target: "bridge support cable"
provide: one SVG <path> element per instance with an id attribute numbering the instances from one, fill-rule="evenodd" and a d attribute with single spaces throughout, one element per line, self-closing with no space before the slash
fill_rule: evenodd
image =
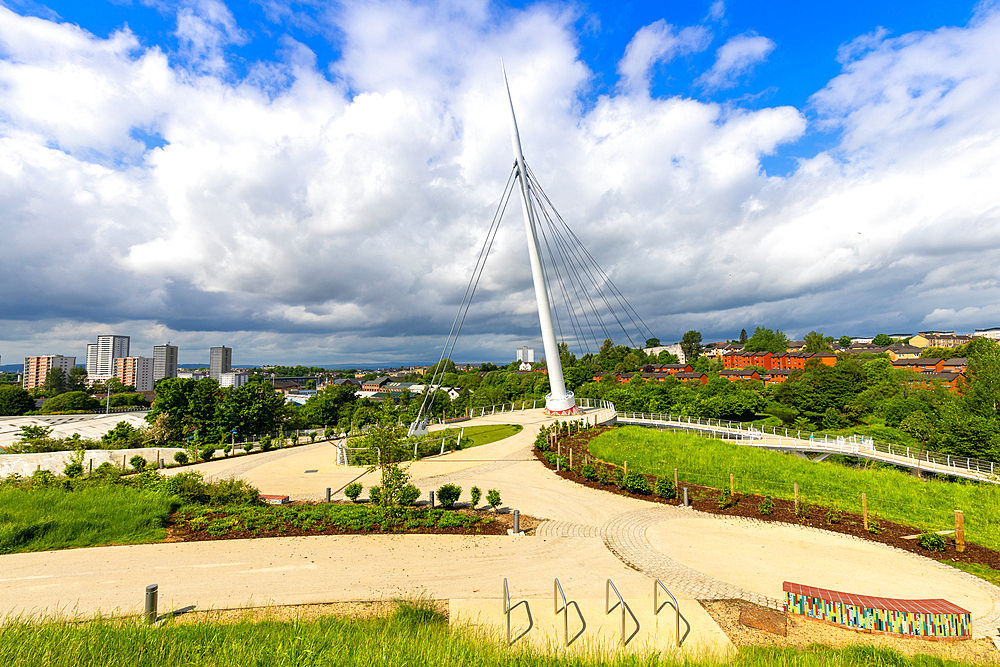
<path id="1" fill-rule="evenodd" d="M 562 268 L 552 268 L 559 280 L 564 301 L 563 305 L 568 321 L 573 324 L 580 342 L 589 350 L 588 339 L 593 340 L 600 347 L 590 320 L 591 313 L 607 339 L 612 338 L 605 322 L 611 318 L 633 347 L 640 347 L 643 337 L 652 338 L 653 334 L 637 312 L 563 219 L 537 181 L 530 167 L 526 167 L 531 187 L 530 193 L 540 214 L 539 218 L 544 224 L 539 225 L 553 267 L 561 264 Z M 571 285 L 568 291 L 562 283 L 562 274 Z M 576 295 L 575 303 L 569 299 L 569 291 Z M 590 331 L 590 337 L 585 334 L 583 322 Z M 639 341 L 633 340 L 633 335 L 638 337 Z M 585 298 L 580 298 L 581 290 Z"/>
<path id="2" fill-rule="evenodd" d="M 485 239 L 454 321 L 431 379 L 427 385 L 421 405 L 415 420 L 410 429 L 410 435 L 421 430 L 426 430 L 425 415 L 429 414 L 433 406 L 436 389 L 444 375 L 444 359 L 451 357 L 460 334 L 494 242 L 504 213 L 514 188 L 517 170 L 516 165 L 512 168 Z"/>

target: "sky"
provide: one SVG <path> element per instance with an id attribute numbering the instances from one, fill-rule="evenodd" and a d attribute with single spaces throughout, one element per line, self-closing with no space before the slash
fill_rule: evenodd
<path id="1" fill-rule="evenodd" d="M 657 337 L 671 343 L 691 328 L 719 341 L 763 325 L 799 338 L 812 329 L 837 336 L 943 329 L 963 331 L 1000 325 L 1000 67 L 1000 2 L 762 2 L 711 0 L 676 2 L 475 2 L 222 0 L 0 0 L 0 364 L 39 354 L 85 355 L 85 345 L 106 332 L 132 336 L 132 354 L 151 356 L 153 344 L 178 344 L 181 363 L 207 362 L 209 346 L 233 346 L 233 363 L 394 364 L 437 360 L 513 163 L 500 59 L 506 66 L 527 162 L 559 211 Z M 460 361 L 509 361 L 522 344 L 542 349 L 520 209 L 510 206 L 453 356 Z"/>

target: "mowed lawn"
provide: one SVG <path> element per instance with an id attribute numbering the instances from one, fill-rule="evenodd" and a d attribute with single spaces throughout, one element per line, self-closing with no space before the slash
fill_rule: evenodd
<path id="1" fill-rule="evenodd" d="M 444 434 L 457 436 L 460 431 L 462 435 L 461 444 L 463 448 L 478 446 L 492 443 L 509 437 L 521 431 L 523 427 L 521 425 L 501 424 L 499 425 L 488 425 L 465 427 L 463 433 L 461 426 L 453 426 L 442 432 L 434 432 L 433 435 L 437 437 L 444 437 Z"/>
<path id="2" fill-rule="evenodd" d="M 919 479 L 897 469 L 880 466 L 858 469 L 828 461 L 812 462 L 794 456 L 692 435 L 624 426 L 603 434 L 590 442 L 590 451 L 597 458 L 620 465 L 627 461 L 630 469 L 658 476 L 667 475 L 672 478 L 676 467 L 681 480 L 727 490 L 733 473 L 737 491 L 788 499 L 794 498 L 793 484 L 798 483 L 800 501 L 861 513 L 861 493 L 866 493 L 869 512 L 887 520 L 935 531 L 954 528 L 954 510 L 963 510 L 967 539 L 1000 551 L 1000 484 Z"/>
<path id="3" fill-rule="evenodd" d="M 140 490 L 122 486 L 103 486 L 72 491 L 57 488 L 25 490 L 14 488 L 0 489 L 0 554 L 111 544 L 149 543 L 164 539 L 166 535 L 165 524 L 172 511 L 178 507 L 179 500 L 157 492 Z"/>

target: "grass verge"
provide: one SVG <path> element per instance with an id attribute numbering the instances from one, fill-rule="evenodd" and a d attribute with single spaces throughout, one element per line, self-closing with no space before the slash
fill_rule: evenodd
<path id="1" fill-rule="evenodd" d="M 523 427 L 521 425 L 499 424 L 501 425 L 487 425 L 468 427 L 465 428 L 462 436 L 462 448 L 478 446 L 492 443 L 509 437 L 521 431 Z M 462 429 L 453 427 L 445 430 L 448 434 L 457 436 Z M 435 436 L 440 437 L 436 432 Z"/>
<path id="2" fill-rule="evenodd" d="M 940 561 L 946 564 L 985 580 L 997 586 L 1000 586 L 1000 572 L 985 565 L 955 561 Z"/>
<path id="3" fill-rule="evenodd" d="M 200 665 L 219 667 L 254 665 L 303 667 L 335 665 L 339 667 L 413 665 L 449 667 L 511 665 L 547 667 L 558 665 L 642 667 L 709 667 L 721 664 L 736 667 L 784 666 L 789 667 L 836 667 L 966 665 L 924 656 L 906 657 L 890 649 L 858 646 L 836 649 L 817 646 L 804 650 L 769 648 L 742 648 L 731 662 L 708 658 L 679 661 L 654 655 L 624 655 L 605 658 L 545 653 L 522 646 L 508 648 L 463 629 L 451 630 L 443 617 L 430 606 L 419 602 L 400 605 L 390 617 L 361 619 L 335 617 L 290 621 L 261 621 L 166 623 L 158 627 L 147 627 L 132 620 L 96 620 L 84 623 L 68 622 L 35 623 L 11 619 L 0 625 L 0 663 L 13 667 L 44 664 L 50 667 Z"/>
<path id="4" fill-rule="evenodd" d="M 963 510 L 967 539 L 993 549 L 1000 549 L 1000 486 L 983 483 L 918 479 L 891 467 L 874 466 L 868 469 L 851 468 L 829 462 L 814 462 L 776 452 L 685 434 L 649 430 L 638 427 L 623 427 L 606 432 L 589 442 L 590 452 L 597 458 L 620 465 L 627 461 L 630 470 L 673 478 L 674 468 L 685 481 L 728 490 L 732 473 L 738 492 L 766 495 L 789 500 L 794 497 L 794 483 L 798 483 L 800 501 L 861 513 L 861 494 L 866 492 L 868 511 L 890 521 L 935 531 L 954 528 L 954 509 Z"/>
<path id="5" fill-rule="evenodd" d="M 131 544 L 160 541 L 166 536 L 165 524 L 170 514 L 179 504 L 178 499 L 155 492 L 122 486 L 80 489 L 72 492 L 57 488 L 26 490 L 8 488 L 0 490 L 0 554 L 111 544 Z"/>

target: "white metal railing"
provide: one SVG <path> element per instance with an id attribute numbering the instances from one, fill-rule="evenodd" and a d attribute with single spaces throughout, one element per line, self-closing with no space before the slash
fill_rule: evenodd
<path id="1" fill-rule="evenodd" d="M 618 423 L 633 423 L 645 425 L 661 424 L 665 427 L 716 432 L 737 436 L 733 438 L 745 445 L 779 449 L 792 449 L 853 455 L 924 470 L 996 483 L 1000 483 L 1000 464 L 992 461 L 952 455 L 918 448 L 877 441 L 872 438 L 857 435 L 845 436 L 777 427 L 770 427 L 716 419 L 679 415 L 618 411 Z"/>

